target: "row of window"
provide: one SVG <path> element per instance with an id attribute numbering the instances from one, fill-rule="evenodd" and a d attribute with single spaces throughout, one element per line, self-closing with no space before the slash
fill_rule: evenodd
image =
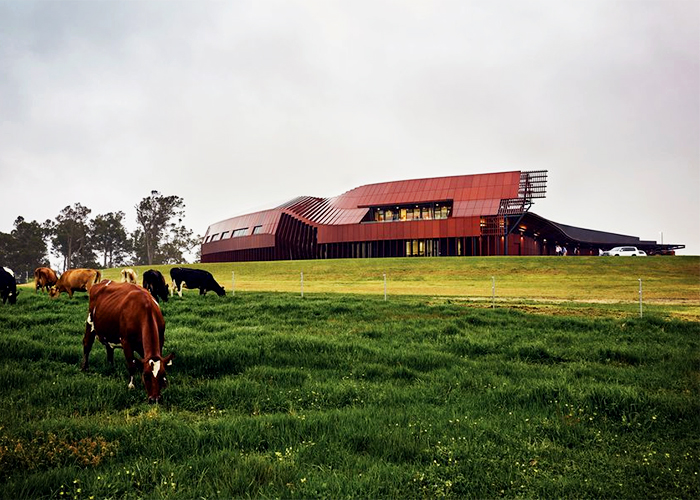
<path id="1" fill-rule="evenodd" d="M 452 206 L 451 202 L 436 203 L 389 207 L 371 207 L 365 222 L 384 222 L 403 221 L 424 220 L 445 219 L 451 216 Z"/>
<path id="2" fill-rule="evenodd" d="M 235 229 L 233 232 L 225 231 L 211 235 L 206 237 L 204 243 L 207 243 L 222 240 L 230 237 L 231 238 L 237 237 L 244 236 L 248 233 L 248 227 Z M 260 234 L 262 231 L 262 225 L 253 226 L 253 230 L 249 234 Z"/>

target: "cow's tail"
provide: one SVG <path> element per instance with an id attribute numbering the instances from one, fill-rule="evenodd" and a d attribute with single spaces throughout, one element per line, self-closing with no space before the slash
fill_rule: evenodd
<path id="1" fill-rule="evenodd" d="M 96 272 L 95 276 L 95 280 L 94 280 L 93 284 L 96 284 L 100 282 L 101 280 L 101 271 L 99 270 L 95 270 Z"/>

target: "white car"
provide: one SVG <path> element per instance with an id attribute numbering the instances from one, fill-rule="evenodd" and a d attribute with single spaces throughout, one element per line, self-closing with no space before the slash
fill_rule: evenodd
<path id="1" fill-rule="evenodd" d="M 647 255 L 644 251 L 640 250 L 636 247 L 630 246 L 623 246 L 621 247 L 615 247 L 607 251 L 603 252 L 602 256 L 645 256 Z"/>

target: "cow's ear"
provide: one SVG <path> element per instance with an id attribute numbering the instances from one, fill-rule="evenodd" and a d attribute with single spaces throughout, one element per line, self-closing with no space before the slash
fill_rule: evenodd
<path id="1" fill-rule="evenodd" d="M 166 366 L 172 366 L 172 360 L 174 359 L 175 355 L 174 353 L 171 353 L 163 359 L 164 362 Z"/>
<path id="2" fill-rule="evenodd" d="M 143 370 L 143 360 L 136 357 L 135 356 L 132 360 L 132 363 L 137 366 L 140 370 Z"/>

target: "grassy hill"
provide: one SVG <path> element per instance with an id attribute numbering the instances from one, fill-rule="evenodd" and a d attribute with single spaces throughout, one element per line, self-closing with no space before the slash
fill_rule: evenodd
<path id="1" fill-rule="evenodd" d="M 368 294 L 383 297 L 385 274 L 387 295 L 416 295 L 489 302 L 495 297 L 496 303 L 523 303 L 552 312 L 551 304 L 597 303 L 602 304 L 629 306 L 624 310 L 634 310 L 639 300 L 639 280 L 642 280 L 644 305 L 665 307 L 668 311 L 694 319 L 700 317 L 700 257 L 671 257 L 621 258 L 583 257 L 500 257 L 349 259 L 207 264 L 189 265 L 210 271 L 230 294 L 235 278 L 235 292 L 285 292 L 301 294 L 301 275 L 303 271 L 303 290 L 305 294 L 324 293 Z M 103 278 L 118 279 L 119 269 L 103 270 Z M 152 266 L 162 272 L 169 282 L 169 266 Z M 148 267 L 136 267 L 140 277 Z"/>

